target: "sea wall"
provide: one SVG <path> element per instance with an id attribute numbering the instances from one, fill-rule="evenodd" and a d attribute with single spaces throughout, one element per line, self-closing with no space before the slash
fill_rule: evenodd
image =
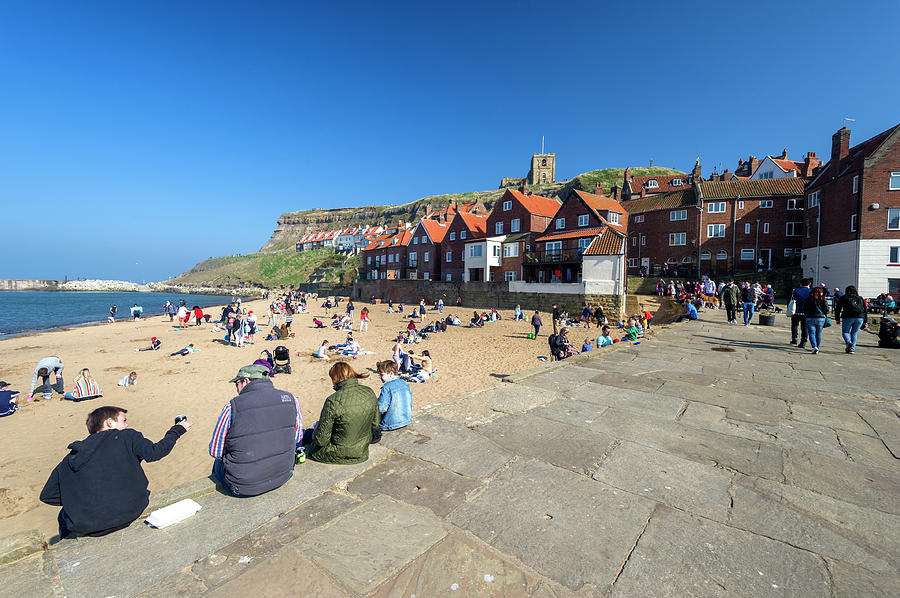
<path id="1" fill-rule="evenodd" d="M 63 281 L 55 280 L 38 280 L 16 279 L 0 279 L 0 291 L 53 291 L 58 290 Z"/>

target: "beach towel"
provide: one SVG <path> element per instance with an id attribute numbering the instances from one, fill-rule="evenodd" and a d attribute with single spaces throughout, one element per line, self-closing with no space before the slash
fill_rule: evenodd
<path id="1" fill-rule="evenodd" d="M 71 393 L 75 398 L 77 400 L 102 396 L 102 392 L 99 386 L 93 378 L 81 378 L 76 381 L 75 387 Z"/>

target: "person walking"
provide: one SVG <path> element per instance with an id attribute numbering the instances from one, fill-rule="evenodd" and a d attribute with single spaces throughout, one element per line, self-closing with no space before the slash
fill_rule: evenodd
<path id="1" fill-rule="evenodd" d="M 791 329 L 792 335 L 790 344 L 798 344 L 798 328 L 800 333 L 799 348 L 804 348 L 807 340 L 807 329 L 805 323 L 804 305 L 811 292 L 812 279 L 805 278 L 800 281 L 800 286 L 796 288 L 792 291 L 791 299 L 794 303 L 794 312 L 791 316 Z"/>
<path id="2" fill-rule="evenodd" d="M 116 306 L 115 304 L 110 307 L 109 311 L 108 322 L 113 323 L 115 322 L 115 318 L 117 313 L 117 304 Z"/>
<path id="3" fill-rule="evenodd" d="M 359 331 L 368 331 L 368 327 L 370 320 L 370 313 L 368 307 L 364 306 L 361 311 L 360 316 L 360 322 Z"/>
<path id="4" fill-rule="evenodd" d="M 743 320 L 745 326 L 750 326 L 754 312 L 756 301 L 756 294 L 753 287 L 750 286 L 749 282 L 744 282 L 741 291 L 741 299 L 743 306 Z"/>
<path id="5" fill-rule="evenodd" d="M 542 325 L 542 321 L 539 314 L 540 313 L 536 309 L 531 319 L 531 324 L 534 329 L 534 337 L 537 338 L 540 329 Z"/>
<path id="6" fill-rule="evenodd" d="M 828 305 L 826 301 L 822 287 L 817 287 L 812 289 L 809 296 L 804 303 L 804 311 L 806 322 L 807 333 L 811 347 L 811 351 L 814 355 L 820 352 L 821 338 L 822 331 L 824 327 L 828 312 Z"/>
<path id="7" fill-rule="evenodd" d="M 865 301 L 859 296 L 855 285 L 846 286 L 845 294 L 840 294 L 837 288 L 834 295 L 838 298 L 835 304 L 835 322 L 841 324 L 843 339 L 845 343 L 845 353 L 854 354 L 859 330 L 867 328 L 867 309 Z"/>
<path id="8" fill-rule="evenodd" d="M 561 315 L 557 304 L 553 304 L 552 309 L 552 316 L 553 334 L 558 335 L 559 323 Z"/>
<path id="9" fill-rule="evenodd" d="M 734 280 L 729 280 L 727 284 L 723 288 L 721 294 L 726 312 L 727 320 L 729 324 L 736 324 L 736 310 L 740 300 L 740 292 Z"/>

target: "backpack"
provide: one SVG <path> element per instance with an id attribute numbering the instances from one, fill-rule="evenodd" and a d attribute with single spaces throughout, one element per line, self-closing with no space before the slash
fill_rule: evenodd
<path id="1" fill-rule="evenodd" d="M 863 299 L 858 295 L 853 295 L 849 297 L 848 296 L 847 301 L 848 305 L 858 312 L 865 312 L 865 304 Z"/>

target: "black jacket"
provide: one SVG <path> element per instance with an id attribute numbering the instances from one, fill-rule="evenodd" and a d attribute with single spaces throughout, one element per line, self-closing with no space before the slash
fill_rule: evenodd
<path id="1" fill-rule="evenodd" d="M 818 300 L 810 296 L 805 300 L 803 307 L 803 312 L 807 318 L 823 318 L 827 317 L 828 311 L 828 307 L 825 300 Z"/>
<path id="2" fill-rule="evenodd" d="M 845 295 L 840 296 L 836 303 L 835 310 L 835 319 L 839 321 L 842 318 L 867 318 L 867 311 L 865 301 L 858 295 Z"/>
<path id="3" fill-rule="evenodd" d="M 101 431 L 69 445 L 70 454 L 62 460 L 52 472 L 40 495 L 40 501 L 64 508 L 67 527 L 77 534 L 100 536 L 125 527 L 138 518 L 149 503 L 148 481 L 141 466 L 141 461 L 157 461 L 169 454 L 178 438 L 187 431 L 181 425 L 174 425 L 167 432 L 163 439 L 155 444 L 133 429 Z"/>

